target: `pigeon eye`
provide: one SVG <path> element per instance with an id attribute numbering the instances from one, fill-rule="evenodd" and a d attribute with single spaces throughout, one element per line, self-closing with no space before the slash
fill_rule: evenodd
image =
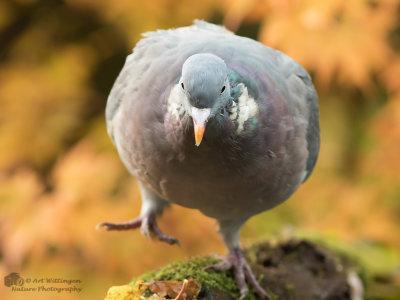
<path id="1" fill-rule="evenodd" d="M 182 81 L 181 86 L 184 91 L 184 85 Z"/>
<path id="2" fill-rule="evenodd" d="M 224 92 L 226 87 L 224 85 L 221 91 L 222 94 Z"/>

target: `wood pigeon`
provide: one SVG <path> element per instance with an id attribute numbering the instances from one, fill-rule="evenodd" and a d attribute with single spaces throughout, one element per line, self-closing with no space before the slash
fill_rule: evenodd
<path id="1" fill-rule="evenodd" d="M 122 223 L 100 223 L 108 230 L 126 230 L 140 227 L 142 234 L 170 244 L 179 243 L 176 239 L 161 232 L 156 223 L 156 218 L 171 203 L 199 210 L 204 214 L 217 220 L 222 238 L 229 251 L 225 261 L 210 267 L 216 270 L 233 269 L 242 299 L 248 292 L 247 281 L 261 298 L 268 298 L 267 294 L 256 280 L 240 249 L 239 236 L 240 227 L 251 217 L 274 207 L 288 199 L 309 176 L 314 168 L 319 150 L 319 112 L 317 95 L 309 75 L 297 62 L 280 52 L 248 38 L 237 36 L 223 27 L 197 20 L 192 26 L 146 33 L 129 56 L 109 95 L 106 111 L 107 129 L 127 170 L 139 181 L 142 199 L 141 213 L 138 218 Z"/>

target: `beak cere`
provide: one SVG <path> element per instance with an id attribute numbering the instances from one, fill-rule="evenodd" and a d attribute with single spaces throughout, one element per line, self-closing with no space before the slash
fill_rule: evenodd
<path id="1" fill-rule="evenodd" d="M 199 146 L 201 142 L 202 141 L 206 126 L 211 110 L 210 108 L 206 108 L 200 109 L 201 108 L 192 107 L 192 115 L 194 126 L 194 130 L 195 142 L 196 146 Z"/>

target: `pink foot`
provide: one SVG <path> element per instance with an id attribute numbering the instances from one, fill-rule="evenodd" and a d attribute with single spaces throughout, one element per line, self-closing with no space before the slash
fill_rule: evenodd
<path id="1" fill-rule="evenodd" d="M 115 223 L 105 222 L 101 223 L 96 226 L 97 230 L 98 229 L 104 226 L 107 231 L 118 230 L 116 231 L 135 229 L 140 227 L 141 232 L 145 236 L 151 238 L 155 238 L 163 242 L 165 242 L 171 245 L 175 244 L 180 245 L 178 240 L 176 238 L 166 235 L 159 229 L 157 225 L 155 216 L 153 213 L 149 213 L 132 220 L 125 222 L 119 223 Z"/>
<path id="2" fill-rule="evenodd" d="M 233 248 L 228 254 L 225 260 L 215 265 L 207 267 L 217 271 L 225 271 L 233 268 L 234 273 L 237 284 L 240 291 L 240 299 L 243 299 L 248 293 L 248 287 L 246 283 L 246 279 L 256 292 L 261 299 L 271 299 L 269 295 L 265 291 L 259 284 L 244 257 L 242 252 L 240 248 Z"/>

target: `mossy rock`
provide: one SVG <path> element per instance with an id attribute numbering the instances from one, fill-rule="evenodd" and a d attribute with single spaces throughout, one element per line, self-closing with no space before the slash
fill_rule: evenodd
<path id="1" fill-rule="evenodd" d="M 247 259 L 255 275 L 264 289 L 269 293 L 271 299 L 290 300 L 294 299 L 299 300 L 322 299 L 329 300 L 340 299 L 359 300 L 370 297 L 364 295 L 365 289 L 364 283 L 366 276 L 363 272 L 363 267 L 356 263 L 351 257 L 342 252 L 339 254 L 321 245 L 305 240 L 291 240 L 278 243 L 270 242 L 260 243 L 246 250 Z M 217 263 L 218 259 L 211 257 L 198 257 L 192 259 L 171 264 L 159 270 L 144 274 L 133 280 L 128 286 L 114 287 L 110 290 L 106 300 L 133 300 L 140 299 L 133 297 L 139 292 L 132 292 L 137 286 L 138 281 L 150 282 L 154 280 L 165 280 L 181 281 L 191 276 L 202 286 L 195 299 L 236 299 L 240 295 L 231 272 L 216 272 L 212 270 L 204 270 L 204 267 Z M 392 288 L 392 296 L 381 298 L 375 296 L 369 299 L 397 299 L 399 290 Z M 259 299 L 252 289 L 246 299 Z M 147 294 L 151 299 L 164 299 Z"/>

